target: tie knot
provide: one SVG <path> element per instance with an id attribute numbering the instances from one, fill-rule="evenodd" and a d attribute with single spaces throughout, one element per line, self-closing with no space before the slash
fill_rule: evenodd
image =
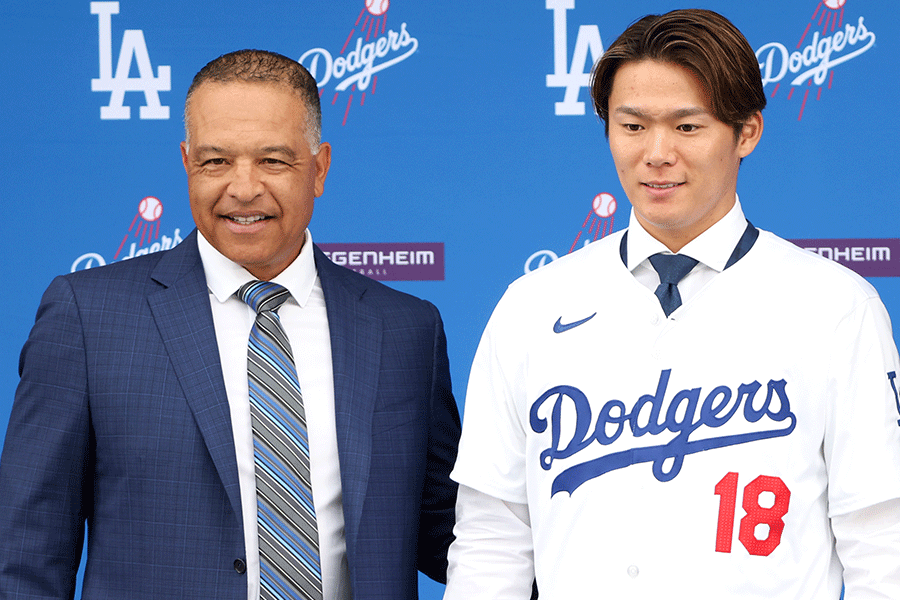
<path id="1" fill-rule="evenodd" d="M 689 273 L 698 262 L 696 259 L 683 255 L 658 253 L 649 257 L 650 262 L 659 275 L 661 284 L 670 284 L 677 285 L 683 277 Z"/>
<path id="2" fill-rule="evenodd" d="M 237 293 L 241 300 L 245 302 L 258 313 L 266 311 L 277 311 L 290 295 L 290 291 L 279 285 L 271 282 L 258 280 L 246 283 L 239 289 Z"/>

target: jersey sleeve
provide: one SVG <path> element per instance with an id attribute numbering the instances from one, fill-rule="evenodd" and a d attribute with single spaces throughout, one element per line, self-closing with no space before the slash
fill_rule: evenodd
<path id="1" fill-rule="evenodd" d="M 839 322 L 834 333 L 830 357 L 828 390 L 824 405 L 827 417 L 824 445 L 824 455 L 828 471 L 829 517 L 841 515 L 900 497 L 900 396 L 900 362 L 893 340 L 890 320 L 883 304 L 874 293 L 856 307 Z"/>
<path id="2" fill-rule="evenodd" d="M 900 598 L 900 521 L 900 499 L 894 499 L 867 508 L 833 517 L 831 522 L 836 541 L 836 550 L 842 564 L 845 590 L 844 597 L 848 599 L 877 599 Z"/>
<path id="3" fill-rule="evenodd" d="M 524 347 L 517 340 L 514 311 L 507 292 L 494 311 L 480 341 L 470 374 L 464 407 L 463 428 L 457 461 L 451 476 L 457 482 L 504 501 L 527 504 L 525 458 L 525 430 L 520 408 L 524 403 L 524 358 L 513 349 Z"/>
<path id="4" fill-rule="evenodd" d="M 533 546 L 527 505 L 506 502 L 462 485 L 459 490 L 456 515 L 457 521 L 454 531 L 456 538 L 449 550 L 448 582 L 443 600 L 527 600 L 531 597 L 534 574 Z"/>

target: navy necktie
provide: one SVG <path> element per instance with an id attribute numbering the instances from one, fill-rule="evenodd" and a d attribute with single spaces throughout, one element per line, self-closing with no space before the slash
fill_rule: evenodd
<path id="1" fill-rule="evenodd" d="M 303 401 L 290 344 L 276 311 L 291 294 L 279 284 L 263 281 L 252 281 L 241 287 L 237 295 L 258 313 L 250 334 L 248 354 L 248 378 L 257 486 L 257 497 L 261 600 L 322 600 L 322 587 L 317 527 L 311 486 L 308 435 Z"/>
<path id="2" fill-rule="evenodd" d="M 667 317 L 683 303 L 677 286 L 681 279 L 690 272 L 699 261 L 684 255 L 659 253 L 649 257 L 650 262 L 659 275 L 660 283 L 655 292 Z"/>

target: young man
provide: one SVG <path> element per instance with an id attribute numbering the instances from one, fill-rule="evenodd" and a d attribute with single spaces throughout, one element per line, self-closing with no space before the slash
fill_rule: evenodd
<path id="1" fill-rule="evenodd" d="M 900 597 L 900 366 L 887 313 L 872 286 L 852 272 L 754 227 L 746 220 L 736 194 L 738 167 L 761 138 L 765 100 L 758 65 L 751 47 L 728 20 L 708 10 L 683 10 L 639 20 L 611 45 L 596 67 L 591 88 L 595 108 L 605 123 L 614 162 L 633 209 L 629 228 L 513 282 L 492 315 L 478 350 L 470 377 L 460 452 L 452 477 L 461 484 L 445 599 L 528 599 L 535 578 L 541 598 L 754 598 L 802 600 L 839 599 L 844 582 L 847 600 Z"/>
<path id="2" fill-rule="evenodd" d="M 459 433 L 459 416 L 452 394 L 443 326 L 436 307 L 331 263 L 313 243 L 308 227 L 315 199 L 322 194 L 331 159 L 330 146 L 320 140 L 321 116 L 316 81 L 298 62 L 274 53 L 246 49 L 219 57 L 198 72 L 188 92 L 182 154 L 196 231 L 171 250 L 56 278 L 45 294 L 20 362 L 20 378 L 0 466 L 0 598 L 73 598 L 86 521 L 87 551 L 83 598 L 195 599 L 412 600 L 417 597 L 417 570 L 443 581 L 454 519 L 456 484 L 449 479 Z"/>

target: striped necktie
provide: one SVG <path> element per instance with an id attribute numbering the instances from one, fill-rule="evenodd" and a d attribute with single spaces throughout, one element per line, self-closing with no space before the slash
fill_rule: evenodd
<path id="1" fill-rule="evenodd" d="M 319 600 L 323 598 L 317 527 L 311 486 L 308 435 L 303 401 L 290 344 L 276 311 L 291 293 L 277 284 L 264 281 L 252 281 L 238 289 L 238 296 L 258 313 L 250 334 L 248 353 L 248 377 L 256 475 L 260 572 L 260 600 Z"/>

